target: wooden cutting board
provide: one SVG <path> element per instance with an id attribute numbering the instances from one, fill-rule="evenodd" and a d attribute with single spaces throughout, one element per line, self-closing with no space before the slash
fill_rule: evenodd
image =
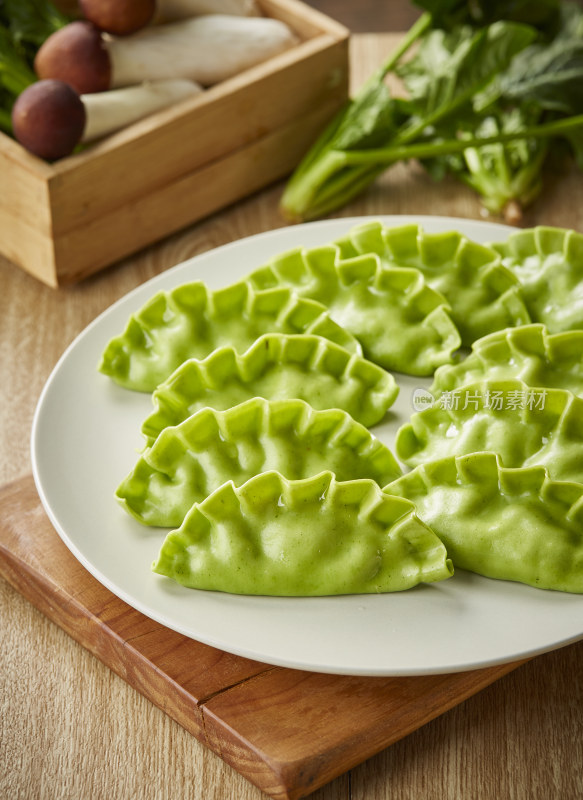
<path id="1" fill-rule="evenodd" d="M 525 662 L 518 662 L 464 673 L 404 678 L 368 678 L 320 674 L 271 666 L 226 653 L 184 637 L 147 618 L 116 597 L 89 574 L 62 543 L 45 514 L 30 475 L 0 488 L 0 573 L 36 607 L 135 688 L 269 796 L 290 800 L 303 797 L 451 708 Z"/>

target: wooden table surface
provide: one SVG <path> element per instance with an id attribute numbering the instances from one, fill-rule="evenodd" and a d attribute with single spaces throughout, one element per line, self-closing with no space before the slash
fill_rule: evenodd
<path id="1" fill-rule="evenodd" d="M 258 800 L 265 796 L 52 624 L 6 583 L 0 580 L 0 798 L 89 800 L 114 799 Z M 583 642 L 532 660 L 482 692 L 313 794 L 314 800 L 419 800 L 557 798 L 572 800 L 583 797 Z M 133 287 L 185 259 L 237 238 L 283 226 L 276 209 L 283 185 L 276 185 L 72 288 L 52 291 L 4 260 L 0 262 L 0 484 L 30 472 L 29 445 L 32 416 L 41 388 L 62 351 L 94 317 Z M 440 214 L 479 219 L 480 205 L 470 191 L 452 183 L 436 185 L 414 167 L 399 166 L 388 173 L 365 195 L 337 216 L 389 213 Z M 547 223 L 583 230 L 583 177 L 573 171 L 553 178 L 525 223 Z M 353 40 L 353 84 L 358 87 L 394 43 L 394 35 L 356 35 Z"/>

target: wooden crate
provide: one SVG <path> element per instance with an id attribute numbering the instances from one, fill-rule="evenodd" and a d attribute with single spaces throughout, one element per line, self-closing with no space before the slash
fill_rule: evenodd
<path id="1" fill-rule="evenodd" d="M 51 164 L 35 157 L 10 138 L 0 134 L 0 253 L 50 286 L 73 283 L 289 174 L 320 130 L 348 97 L 348 30 L 298 0 L 260 0 L 263 13 L 286 22 L 301 37 L 299 45 L 198 95 L 137 123 L 79 153 Z"/>

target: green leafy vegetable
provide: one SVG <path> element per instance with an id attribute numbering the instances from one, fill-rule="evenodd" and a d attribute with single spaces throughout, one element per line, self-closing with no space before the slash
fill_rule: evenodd
<path id="1" fill-rule="evenodd" d="M 546 43 L 537 41 L 518 53 L 508 66 L 473 102 L 476 114 L 473 136 L 492 136 L 502 132 L 513 132 L 519 137 L 529 127 L 553 120 L 572 119 L 583 111 L 583 13 L 578 7 L 565 4 L 561 9 L 555 39 Z M 509 222 L 540 193 L 542 186 L 542 169 L 548 153 L 550 141 L 539 138 L 517 138 L 508 144 L 468 149 L 459 157 L 446 157 L 440 169 L 450 172 L 475 189 L 481 195 L 485 208 L 496 213 L 504 212 Z M 571 149 L 580 163 L 582 127 L 563 131 Z M 436 164 L 429 167 L 435 172 Z"/>
<path id="2" fill-rule="evenodd" d="M 461 24 L 470 24 L 476 26 L 490 24 L 499 19 L 530 24 L 539 27 L 547 27 L 555 21 L 559 12 L 559 0 L 474 0 L 470 2 L 466 0 L 416 0 L 415 4 L 431 14 L 434 24 L 446 28 Z"/>
<path id="3" fill-rule="evenodd" d="M 71 21 L 69 17 L 61 12 L 56 7 L 46 0 L 0 0 L 0 22 L 8 29 L 15 44 L 34 49 L 38 48 L 51 34 Z"/>
<path id="4" fill-rule="evenodd" d="M 565 140 L 578 155 L 581 151 L 583 116 L 583 13 L 577 8 L 559 6 L 557 0 L 463 3 L 456 0 L 426 0 L 417 4 L 426 9 L 385 64 L 369 80 L 355 99 L 346 106 L 312 148 L 286 185 L 281 204 L 283 215 L 292 220 L 313 219 L 339 208 L 367 187 L 376 177 L 397 161 L 418 158 L 437 179 L 451 173 L 479 192 L 487 209 L 498 213 L 513 203 L 526 205 L 540 192 L 542 167 L 552 138 Z M 394 99 L 384 80 L 389 71 L 401 76 L 409 95 L 407 99 Z M 403 57 L 415 42 L 420 44 L 415 56 L 403 64 Z"/>
<path id="5" fill-rule="evenodd" d="M 477 105 L 483 108 L 494 103 L 518 103 L 531 105 L 542 111 L 552 111 L 568 114 L 579 114 L 583 108 L 583 11 L 575 6 L 566 5 L 562 11 L 560 28 L 555 38 L 549 43 L 537 42 L 526 48 L 515 57 L 507 70 L 500 74 L 489 90 L 477 99 Z"/>
<path id="6" fill-rule="evenodd" d="M 536 33 L 533 27 L 504 22 L 497 22 L 476 31 L 468 26 L 459 27 L 450 33 L 439 30 L 432 31 L 424 40 L 415 58 L 398 71 L 405 78 L 405 82 L 411 93 L 414 107 L 420 115 L 425 128 L 428 121 L 432 123 L 443 118 L 470 101 L 488 82 L 511 62 L 514 56 L 535 40 Z"/>
<path id="7" fill-rule="evenodd" d="M 7 132 L 11 132 L 11 124 L 10 113 L 14 100 L 25 88 L 36 80 L 36 76 L 29 66 L 20 49 L 16 46 L 7 29 L 0 25 L 0 128 Z"/>

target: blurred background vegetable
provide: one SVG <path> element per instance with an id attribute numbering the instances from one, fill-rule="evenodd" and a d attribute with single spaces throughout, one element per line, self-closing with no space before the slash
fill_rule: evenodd
<path id="1" fill-rule="evenodd" d="M 174 78 L 186 78 L 207 86 L 220 82 L 293 46 L 298 40 L 286 24 L 278 20 L 265 17 L 247 17 L 216 14 L 157 26 L 150 26 L 131 36 L 103 38 L 100 31 L 90 22 L 85 20 L 73 22 L 51 35 L 39 49 L 35 59 L 35 71 L 40 79 L 54 78 L 68 83 L 81 93 L 85 93 L 138 84 L 144 81 Z"/>
<path id="2" fill-rule="evenodd" d="M 79 20 L 70 23 L 49 36 L 39 49 L 34 60 L 34 69 L 39 79 L 53 79 L 62 81 L 68 84 L 80 94 L 105 91 L 110 88 L 112 80 L 112 69 L 111 58 L 105 41 L 100 30 L 91 21 Z"/>
<path id="3" fill-rule="evenodd" d="M 82 95 L 81 99 L 86 110 L 86 122 L 81 141 L 90 142 L 122 129 L 144 117 L 203 91 L 201 86 L 192 81 L 184 79 L 165 79 L 117 89 L 104 92 Z"/>
<path id="4" fill-rule="evenodd" d="M 201 92 L 203 88 L 191 81 L 182 79 L 161 80 L 113 90 L 80 95 L 68 84 L 54 79 L 39 80 L 27 87 L 19 96 L 12 109 L 12 124 L 15 138 L 32 153 L 47 160 L 55 160 L 71 154 L 80 143 L 87 143 L 111 134 L 153 113 Z"/>
<path id="5" fill-rule="evenodd" d="M 100 30 L 118 36 L 123 36 L 132 34 L 144 27 L 152 20 L 156 11 L 156 0 L 79 0 L 79 6 L 84 18 L 92 23 Z"/>
<path id="6" fill-rule="evenodd" d="M 463 181 L 480 193 L 485 209 L 519 222 L 523 207 L 534 200 L 542 185 L 542 169 L 549 151 L 562 147 L 579 157 L 583 140 L 583 13 L 578 5 L 550 0 L 515 0 L 511 2 L 480 0 L 470 3 L 459 0 L 416 0 L 424 11 L 395 51 L 315 143 L 287 184 L 280 206 L 285 217 L 293 221 L 316 218 L 340 208 L 395 162 L 416 158 L 438 180 L 449 174 Z M 406 99 L 393 97 L 385 81 L 389 72 L 401 79 L 407 91 Z"/>
<path id="7" fill-rule="evenodd" d="M 72 152 L 81 139 L 86 122 L 86 113 L 79 95 L 67 84 L 54 80 L 36 82 L 25 89 L 17 98 L 12 109 L 12 123 L 14 133 L 19 142 L 31 152 L 40 157 L 49 160 L 58 159 Z"/>

